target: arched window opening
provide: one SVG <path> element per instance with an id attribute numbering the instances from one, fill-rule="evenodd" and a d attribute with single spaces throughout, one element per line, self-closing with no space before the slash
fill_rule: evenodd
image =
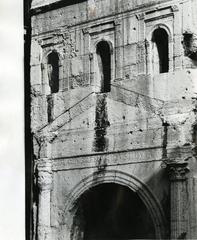
<path id="1" fill-rule="evenodd" d="M 106 92 L 110 92 L 111 84 L 111 57 L 110 48 L 109 44 L 105 41 L 102 41 L 97 44 L 96 53 L 97 53 L 98 65 L 99 72 L 101 84 L 101 90 L 99 90 L 103 93 Z"/>
<path id="2" fill-rule="evenodd" d="M 51 91 L 51 93 L 57 93 L 59 90 L 59 58 L 57 53 L 55 52 L 53 52 L 48 55 L 48 66 L 47 64 L 48 69 L 46 70 L 48 70 L 48 74 L 49 84 Z"/>
<path id="3" fill-rule="evenodd" d="M 118 240 L 129 239 L 155 239 L 156 237 L 153 221 L 146 207 L 138 195 L 127 187 L 113 183 L 104 183 L 92 188 L 81 196 L 77 203 L 77 210 L 73 220 L 73 224 L 71 234 L 71 240 L 89 240 L 114 239 Z"/>
<path id="4" fill-rule="evenodd" d="M 159 28 L 154 31 L 152 36 L 153 48 L 153 71 L 155 74 L 168 72 L 169 70 L 169 52 L 168 39 L 168 35 L 167 33 L 164 29 L 160 28 Z"/>

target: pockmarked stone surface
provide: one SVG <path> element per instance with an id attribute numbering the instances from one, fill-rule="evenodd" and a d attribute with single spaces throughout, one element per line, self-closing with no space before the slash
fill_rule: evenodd
<path id="1" fill-rule="evenodd" d="M 61 240 L 148 239 L 197 239 L 197 62 L 197 0 L 191 0 L 63 0 L 33 0 L 31 8 L 31 25 L 32 29 L 31 42 L 31 127 L 33 141 L 34 167 L 33 192 L 33 213 L 32 240 Z"/>

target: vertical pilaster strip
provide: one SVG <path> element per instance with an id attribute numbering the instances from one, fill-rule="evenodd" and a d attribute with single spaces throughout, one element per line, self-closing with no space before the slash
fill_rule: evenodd
<path id="1" fill-rule="evenodd" d="M 186 239 L 187 231 L 187 216 L 186 199 L 187 191 L 186 187 L 187 173 L 189 170 L 187 166 L 187 162 L 176 163 L 172 162 L 174 163 L 169 163 L 167 164 L 170 182 L 171 204 L 171 239 L 175 240 L 176 239 Z"/>
<path id="2" fill-rule="evenodd" d="M 48 77 L 48 69 L 47 62 L 45 62 L 41 64 L 42 76 L 43 93 L 44 95 L 48 95 L 50 92 L 49 82 Z"/>
<path id="3" fill-rule="evenodd" d="M 147 40 L 145 40 L 146 54 L 146 74 L 149 75 L 151 74 L 151 61 L 150 46 L 150 42 Z"/>
<path id="4" fill-rule="evenodd" d="M 85 28 L 83 29 L 84 39 L 84 62 L 83 60 L 84 66 L 83 64 L 84 72 L 84 82 L 86 86 L 86 84 L 89 85 L 90 83 L 90 62 L 89 53 L 90 49 L 89 51 L 90 38 L 89 31 L 91 29 L 87 28 Z"/>
<path id="5" fill-rule="evenodd" d="M 115 79 L 122 79 L 123 77 L 123 54 L 122 37 L 123 39 L 121 28 L 121 21 L 120 19 L 116 19 L 114 20 L 115 30 Z"/>
<path id="6" fill-rule="evenodd" d="M 140 74 L 144 74 L 146 70 L 145 71 L 146 63 L 145 46 L 145 22 L 144 24 L 145 15 L 144 13 L 140 13 L 136 15 L 139 22 L 138 25 L 139 30 L 138 35 L 137 54 L 138 72 Z"/>
<path id="7" fill-rule="evenodd" d="M 174 64 L 175 66 L 174 61 L 174 41 L 172 36 L 169 36 L 169 72 L 173 72 L 174 70 Z"/>
<path id="8" fill-rule="evenodd" d="M 37 165 L 38 175 L 38 180 L 39 194 L 38 213 L 38 233 L 37 231 L 38 240 L 50 240 L 50 196 L 52 185 L 52 171 L 51 166 L 52 164 L 50 160 L 46 159 L 40 159 Z"/>
<path id="9" fill-rule="evenodd" d="M 59 60 L 59 90 L 62 91 L 64 90 L 63 82 L 64 80 L 63 65 L 63 60 L 61 57 Z"/>
<path id="10" fill-rule="evenodd" d="M 181 59 L 182 61 L 183 48 L 181 43 L 182 37 L 180 25 L 180 22 L 179 9 L 177 5 L 173 5 L 171 8 L 173 12 L 174 18 L 174 42 L 173 46 L 174 46 L 173 52 L 174 54 L 174 70 L 180 69 L 182 66 L 182 64 Z"/>

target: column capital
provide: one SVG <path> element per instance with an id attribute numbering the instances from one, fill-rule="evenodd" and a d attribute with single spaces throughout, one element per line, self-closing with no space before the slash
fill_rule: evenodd
<path id="1" fill-rule="evenodd" d="M 170 163 L 167 163 L 167 168 L 170 180 L 173 181 L 179 181 L 186 180 L 187 178 L 187 173 L 189 172 L 188 163 L 186 162 L 174 162 Z"/>
<path id="2" fill-rule="evenodd" d="M 52 161 L 46 158 L 38 160 L 37 164 L 38 176 L 37 181 L 38 179 L 38 185 L 41 191 L 42 190 L 51 190 L 52 182 Z"/>

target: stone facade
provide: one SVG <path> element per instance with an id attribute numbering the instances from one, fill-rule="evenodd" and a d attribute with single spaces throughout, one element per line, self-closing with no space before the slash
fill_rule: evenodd
<path id="1" fill-rule="evenodd" d="M 31 124 L 34 152 L 33 240 L 125 239 L 143 238 L 150 239 L 197 239 L 197 165 L 196 160 L 197 100 L 197 0 L 83 0 L 79 1 L 33 0 L 31 10 L 32 37 L 31 42 Z M 123 192 L 129 198 L 122 198 L 122 209 L 134 207 L 134 213 L 129 213 L 128 218 L 131 223 L 130 228 L 127 220 L 122 228 L 118 220 L 128 216 L 126 211 L 105 224 L 117 225 L 117 231 L 105 232 L 102 221 L 95 221 L 96 217 L 106 216 L 107 209 L 102 214 L 102 199 L 113 202 L 107 192 Z M 97 203 L 93 207 L 91 198 Z M 130 230 L 134 225 L 136 230 Z"/>

